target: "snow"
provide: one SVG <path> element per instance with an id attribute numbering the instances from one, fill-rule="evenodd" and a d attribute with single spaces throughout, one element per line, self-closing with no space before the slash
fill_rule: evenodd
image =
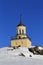
<path id="1" fill-rule="evenodd" d="M 37 47 L 41 50 L 43 50 L 43 48 L 41 47 Z"/>
<path id="2" fill-rule="evenodd" d="M 8 47 L 4 47 L 6 48 L 0 48 L 0 65 L 43 65 L 43 55 L 34 55 L 27 49 L 29 48 L 23 47 L 22 47 L 15 49 Z M 22 53 L 26 56 L 25 57 L 21 56 L 18 55 L 21 53 Z M 32 55 L 32 57 L 29 56 Z"/>

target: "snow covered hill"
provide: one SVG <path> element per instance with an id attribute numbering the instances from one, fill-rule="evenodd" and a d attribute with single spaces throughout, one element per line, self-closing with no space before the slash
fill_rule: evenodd
<path id="1" fill-rule="evenodd" d="M 6 47 L 4 48 L 0 48 L 0 65 L 43 65 L 43 55 L 33 55 L 33 53 L 32 53 L 27 49 L 29 48 L 24 47 L 20 47 L 16 49 L 14 49 L 10 47 Z M 43 48 L 38 47 L 41 49 Z"/>

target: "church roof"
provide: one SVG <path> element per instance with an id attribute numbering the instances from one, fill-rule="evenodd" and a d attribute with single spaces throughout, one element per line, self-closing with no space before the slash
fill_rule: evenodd
<path id="1" fill-rule="evenodd" d="M 27 38 L 31 41 L 32 41 L 30 37 L 29 38 L 28 34 L 26 38 L 20 38 L 23 39 L 27 39 Z M 20 40 L 18 38 L 12 37 L 11 40 Z"/>
<path id="2" fill-rule="evenodd" d="M 16 25 L 19 26 L 26 26 L 23 24 L 18 24 L 20 25 Z"/>

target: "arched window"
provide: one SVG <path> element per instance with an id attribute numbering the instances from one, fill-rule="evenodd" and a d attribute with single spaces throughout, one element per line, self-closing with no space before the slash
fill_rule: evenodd
<path id="1" fill-rule="evenodd" d="M 24 34 L 24 30 L 22 30 L 22 34 Z"/>
<path id="2" fill-rule="evenodd" d="M 19 30 L 19 34 L 21 34 L 21 30 Z"/>
<path id="3" fill-rule="evenodd" d="M 19 38 L 20 39 L 21 39 L 20 35 Z"/>

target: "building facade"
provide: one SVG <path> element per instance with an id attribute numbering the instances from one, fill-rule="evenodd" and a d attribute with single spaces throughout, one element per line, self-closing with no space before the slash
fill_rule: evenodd
<path id="1" fill-rule="evenodd" d="M 20 24 L 18 25 L 17 26 L 16 30 L 17 34 L 16 32 L 16 37 L 11 39 L 11 46 L 14 47 L 16 46 L 27 47 L 31 46 L 32 43 L 30 37 L 27 36 L 26 31 L 26 26 L 22 24 L 22 21 L 20 17 Z"/>

